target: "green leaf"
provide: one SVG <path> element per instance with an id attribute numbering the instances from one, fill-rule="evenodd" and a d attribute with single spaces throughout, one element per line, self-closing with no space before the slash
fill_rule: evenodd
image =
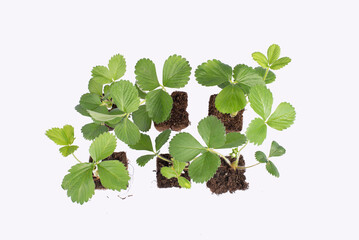
<path id="1" fill-rule="evenodd" d="M 208 61 L 203 63 L 196 69 L 195 74 L 196 79 L 201 85 L 206 86 L 213 86 L 221 84 L 227 81 L 230 81 L 232 77 L 232 69 L 230 66 L 223 63 L 218 60 L 210 60 Z"/>
<path id="2" fill-rule="evenodd" d="M 93 110 L 100 106 L 101 104 L 101 99 L 99 95 L 92 93 L 87 93 L 83 95 L 82 94 L 80 101 L 80 103 L 81 107 L 87 110 Z"/>
<path id="3" fill-rule="evenodd" d="M 81 114 L 81 115 L 86 116 L 90 116 L 86 109 L 85 109 L 79 104 L 75 106 L 75 110 Z"/>
<path id="4" fill-rule="evenodd" d="M 258 162 L 262 163 L 266 163 L 268 160 L 265 154 L 261 151 L 257 151 L 256 153 L 255 151 L 255 157 Z"/>
<path id="5" fill-rule="evenodd" d="M 269 118 L 267 122 L 268 125 L 273 128 L 280 131 L 288 128 L 293 124 L 296 117 L 296 113 L 294 107 L 290 104 L 286 102 L 283 102 L 279 104 L 277 108 Z"/>
<path id="6" fill-rule="evenodd" d="M 84 125 L 81 130 L 82 134 L 83 132 L 83 137 L 88 140 L 93 140 L 101 134 L 107 132 L 108 132 L 108 128 L 106 126 L 97 124 L 95 123 L 90 123 L 85 125 Z"/>
<path id="7" fill-rule="evenodd" d="M 96 78 L 91 78 L 88 85 L 89 92 L 92 93 L 96 94 L 100 96 L 102 96 L 103 84 L 98 82 L 97 80 L 96 82 Z"/>
<path id="8" fill-rule="evenodd" d="M 291 62 L 291 59 L 288 57 L 284 57 L 282 58 L 281 58 L 275 61 L 270 67 L 272 70 L 277 70 L 282 68 Z"/>
<path id="9" fill-rule="evenodd" d="M 279 177 L 280 176 L 278 170 L 274 164 L 272 163 L 274 162 L 268 161 L 266 164 L 266 168 L 268 172 L 272 175 L 276 177 Z"/>
<path id="10" fill-rule="evenodd" d="M 236 65 L 233 71 L 233 77 L 234 79 L 239 85 L 243 90 L 244 92 L 248 94 L 249 92 L 251 87 L 258 85 L 265 85 L 265 83 L 262 78 L 254 69 L 243 64 L 238 64 L 240 65 Z"/>
<path id="11" fill-rule="evenodd" d="M 188 189 L 191 188 L 191 184 L 190 181 L 189 181 L 185 178 L 181 176 L 179 177 L 178 178 L 178 182 L 180 186 L 180 187 Z"/>
<path id="12" fill-rule="evenodd" d="M 248 140 L 256 145 L 261 145 L 265 139 L 267 134 L 267 127 L 265 123 L 262 119 L 258 118 L 254 118 L 256 119 L 252 120 L 247 129 L 246 134 Z"/>
<path id="13" fill-rule="evenodd" d="M 216 155 L 210 152 L 205 152 L 192 162 L 189 167 L 189 174 L 192 180 L 197 183 L 201 183 L 205 182 L 209 180 L 213 177 L 221 163 L 220 160 L 219 156 Z"/>
<path id="14" fill-rule="evenodd" d="M 108 68 L 104 66 L 97 66 L 92 69 L 92 75 L 96 80 L 97 81 L 103 84 L 107 84 L 112 82 L 112 75 Z"/>
<path id="15" fill-rule="evenodd" d="M 61 154 L 65 157 L 69 156 L 70 155 L 76 151 L 79 147 L 75 145 L 71 145 L 69 146 L 65 146 L 60 148 L 59 150 Z"/>
<path id="16" fill-rule="evenodd" d="M 220 147 L 224 145 L 226 140 L 226 133 L 225 128 L 222 122 L 217 117 L 213 116 L 208 116 L 200 121 L 198 124 L 198 131 L 202 138 L 209 148 L 216 148 Z"/>
<path id="17" fill-rule="evenodd" d="M 177 174 L 177 176 L 180 176 L 185 167 L 187 163 L 185 162 L 180 162 L 176 160 L 174 160 L 173 163 L 173 168 Z"/>
<path id="18" fill-rule="evenodd" d="M 140 59 L 137 63 L 135 67 L 135 71 L 137 83 L 140 88 L 145 91 L 151 91 L 160 86 L 157 77 L 155 64 L 149 59 Z"/>
<path id="19" fill-rule="evenodd" d="M 89 150 L 91 156 L 94 162 L 97 162 L 106 158 L 111 155 L 114 151 L 116 147 L 116 137 L 112 134 L 108 132 L 106 132 L 97 137 L 92 143 Z"/>
<path id="20" fill-rule="evenodd" d="M 141 135 L 137 125 L 136 125 L 128 119 L 126 118 L 124 118 L 115 128 L 114 130 L 116 135 L 120 140 L 129 145 L 133 145 L 137 143 L 140 139 Z"/>
<path id="21" fill-rule="evenodd" d="M 152 152 L 153 152 L 153 148 L 151 140 L 149 136 L 145 134 L 141 134 L 139 141 L 137 143 L 133 145 L 129 145 L 130 148 L 137 150 L 146 150 Z"/>
<path id="22" fill-rule="evenodd" d="M 138 92 L 134 85 L 129 82 L 130 81 L 124 80 L 120 80 L 120 81 L 113 83 L 111 86 L 110 93 L 111 91 L 111 96 L 113 99 L 119 110 L 120 110 L 126 113 L 131 113 L 137 110 L 140 104 L 140 99 L 138 96 Z"/>
<path id="23" fill-rule="evenodd" d="M 74 129 L 73 127 L 69 125 L 66 125 L 62 128 L 53 128 L 46 131 L 45 135 L 54 142 L 58 145 L 64 146 L 65 145 L 71 145 L 74 141 L 75 140 L 74 135 Z"/>
<path id="24" fill-rule="evenodd" d="M 269 157 L 275 157 L 284 155 L 286 152 L 286 150 L 275 141 L 272 141 Z"/>
<path id="25" fill-rule="evenodd" d="M 190 78 L 189 77 L 191 73 L 191 68 L 188 61 L 184 58 L 180 56 L 176 55 L 172 55 L 165 61 L 163 69 L 163 85 L 167 87 L 174 88 L 181 88 L 185 86 L 188 82 Z"/>
<path id="26" fill-rule="evenodd" d="M 250 105 L 255 112 L 262 117 L 264 121 L 268 118 L 271 113 L 273 101 L 273 97 L 271 91 L 267 88 L 264 86 L 253 86 L 249 95 L 249 99 Z"/>
<path id="27" fill-rule="evenodd" d="M 126 63 L 125 59 L 122 55 L 118 54 L 116 55 L 115 55 L 109 60 L 108 67 L 110 73 L 113 80 L 117 80 L 123 76 L 125 74 L 126 70 Z"/>
<path id="28" fill-rule="evenodd" d="M 178 133 L 178 134 L 174 136 L 170 142 L 169 151 L 172 157 L 174 157 L 177 161 L 186 162 L 190 161 L 195 158 L 198 154 L 205 152 L 205 149 L 191 134 L 187 133 Z"/>
<path id="29" fill-rule="evenodd" d="M 144 155 L 140 157 L 136 160 L 137 164 L 142 167 L 146 165 L 149 161 L 153 159 L 156 155 L 152 154 L 150 155 Z"/>
<path id="30" fill-rule="evenodd" d="M 240 146 L 244 144 L 247 140 L 246 136 L 240 133 L 236 132 L 233 132 L 226 134 L 226 140 L 224 145 L 220 147 L 216 147 L 220 149 L 228 148 L 232 148 Z"/>
<path id="31" fill-rule="evenodd" d="M 162 175 L 168 179 L 175 178 L 177 178 L 177 174 L 175 170 L 173 168 L 169 167 L 162 167 L 160 171 Z"/>
<path id="32" fill-rule="evenodd" d="M 275 81 L 276 77 L 274 73 L 273 72 L 269 70 L 265 80 L 265 84 L 269 84 Z M 266 69 L 265 69 L 261 67 L 258 67 L 254 69 L 257 73 L 258 74 L 260 75 L 263 80 L 266 72 Z"/>
<path id="33" fill-rule="evenodd" d="M 90 199 L 94 195 L 95 189 L 95 185 L 92 176 L 92 172 L 94 165 L 91 163 L 80 163 L 75 165 L 70 169 L 68 174 L 64 178 L 62 184 L 62 188 L 67 191 L 67 195 L 70 197 L 72 201 L 82 204 Z"/>
<path id="34" fill-rule="evenodd" d="M 254 52 L 252 55 L 253 59 L 262 67 L 264 68 L 268 68 L 269 66 L 268 61 L 265 55 L 259 52 Z"/>
<path id="35" fill-rule="evenodd" d="M 239 111 L 243 109 L 246 105 L 247 101 L 243 91 L 242 90 L 238 85 L 228 85 L 228 86 L 221 90 L 221 92 L 216 96 L 215 103 L 216 108 L 222 113 L 234 113 Z"/>
<path id="36" fill-rule="evenodd" d="M 280 55 L 280 47 L 278 45 L 274 44 L 273 44 L 268 48 L 267 53 L 268 61 L 269 65 L 270 65 L 278 59 Z"/>
<path id="37" fill-rule="evenodd" d="M 146 97 L 146 109 L 150 118 L 156 123 L 160 123 L 168 119 L 169 116 L 171 112 L 173 101 L 171 96 L 166 92 L 161 89 L 157 89 L 148 93 Z"/>
<path id="38" fill-rule="evenodd" d="M 132 117 L 133 121 L 138 127 L 141 131 L 146 132 L 151 128 L 151 125 L 152 121 L 148 114 L 146 110 L 146 106 L 145 105 L 141 105 L 134 113 L 133 111 Z"/>
<path id="39" fill-rule="evenodd" d="M 108 112 L 106 108 L 106 111 L 102 112 L 99 112 L 88 110 L 87 111 L 92 118 L 97 121 L 102 122 L 107 122 L 116 119 L 120 119 L 124 117 L 126 115 L 123 113 L 117 114 L 114 112 Z"/>
<path id="40" fill-rule="evenodd" d="M 104 187 L 108 189 L 120 191 L 123 189 L 127 189 L 127 188 L 129 184 L 130 177 L 128 172 L 124 164 L 117 160 L 111 160 L 107 161 L 102 161 L 102 162 L 98 164 L 98 171 L 100 178 L 101 183 Z"/>
<path id="41" fill-rule="evenodd" d="M 167 142 L 170 136 L 171 132 L 172 131 L 168 129 L 164 131 L 157 136 L 155 140 L 156 150 L 157 151 L 159 151 L 162 146 Z"/>
<path id="42" fill-rule="evenodd" d="M 135 86 L 138 92 L 138 94 L 141 99 L 145 99 L 145 98 L 147 94 L 139 88 L 137 84 L 135 84 Z"/>

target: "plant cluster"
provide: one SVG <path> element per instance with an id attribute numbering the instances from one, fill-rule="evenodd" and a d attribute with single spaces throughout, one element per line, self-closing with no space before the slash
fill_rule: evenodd
<path id="1" fill-rule="evenodd" d="M 116 149 L 116 137 L 132 149 L 150 152 L 137 158 L 137 164 L 143 168 L 154 157 L 169 164 L 158 171 L 167 179 L 175 179 L 181 188 L 191 188 L 191 182 L 182 175 L 188 171 L 190 179 L 197 183 L 204 183 L 212 179 L 223 161 L 235 172 L 265 163 L 267 171 L 274 176 L 279 177 L 279 173 L 271 158 L 284 155 L 285 149 L 273 140 L 268 156 L 261 151 L 256 151 L 254 157 L 259 162 L 245 167 L 239 164 L 242 151 L 248 144 L 261 145 L 267 137 L 267 127 L 281 131 L 288 128 L 293 124 L 296 115 L 294 107 L 286 102 L 282 102 L 272 112 L 273 96 L 267 85 L 275 81 L 276 77 L 272 70 L 278 70 L 292 61 L 287 57 L 280 58 L 280 47 L 274 43 L 268 49 L 266 56 L 259 52 L 252 53 L 252 57 L 260 66 L 255 68 L 240 63 L 233 68 L 215 59 L 203 63 L 195 70 L 195 77 L 198 83 L 204 86 L 217 86 L 221 89 L 215 100 L 215 106 L 219 112 L 234 117 L 248 105 L 258 116 L 250 122 L 245 134 L 238 132 L 227 132 L 224 124 L 215 116 L 207 116 L 198 123 L 197 129 L 202 141 L 198 140 L 189 133 L 185 132 L 178 133 L 171 138 L 171 130 L 165 130 L 158 135 L 153 143 L 149 135 L 144 133 L 151 129 L 152 122 L 158 124 L 171 118 L 171 109 L 175 106 L 167 88 L 182 88 L 189 82 L 191 73 L 191 67 L 186 59 L 178 55 L 172 55 L 164 63 L 162 73 L 162 85 L 158 80 L 155 64 L 148 58 L 139 59 L 135 67 L 136 83 L 122 79 L 126 71 L 126 62 L 124 56 L 117 54 L 111 58 L 107 66 L 97 66 L 92 69 L 92 76 L 88 85 L 89 92 L 82 95 L 78 105 L 74 108 L 81 114 L 90 118 L 92 122 L 85 125 L 81 130 L 84 138 L 92 142 L 89 150 L 92 161 L 83 163 L 73 154 L 78 148 L 74 143 L 74 128 L 68 124 L 61 128 L 51 128 L 45 134 L 57 144 L 61 146 L 60 153 L 65 157 L 72 155 L 79 163 L 73 166 L 63 180 L 62 187 L 73 201 L 82 204 L 90 199 L 95 191 L 94 180 L 99 179 L 105 188 L 119 191 L 128 187 L 130 177 L 125 165 L 117 160 L 107 159 Z M 161 149 L 169 141 L 169 158 L 160 153 Z M 228 156 L 220 154 L 221 149 L 228 149 Z M 110 133 L 114 129 L 114 134 Z"/>

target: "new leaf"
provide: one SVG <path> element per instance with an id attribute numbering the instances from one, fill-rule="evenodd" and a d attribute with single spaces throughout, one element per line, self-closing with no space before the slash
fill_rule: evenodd
<path id="1" fill-rule="evenodd" d="M 67 145 L 71 145 L 74 141 L 75 140 L 74 135 L 74 128 L 70 125 L 66 125 L 62 128 L 53 128 L 46 131 L 45 135 L 54 142 L 58 145 L 64 146 Z"/>
<path id="2" fill-rule="evenodd" d="M 274 162 L 268 161 L 266 164 L 266 168 L 268 172 L 272 175 L 276 177 L 279 177 L 280 176 L 278 170 L 274 164 L 272 163 Z"/>
<path id="3" fill-rule="evenodd" d="M 274 157 L 281 156 L 285 154 L 286 150 L 275 141 L 273 141 L 271 145 L 271 147 L 269 157 Z"/>
<path id="4" fill-rule="evenodd" d="M 255 151 L 255 157 L 257 161 L 261 163 L 265 163 L 269 161 L 268 160 L 265 154 L 261 151 L 257 151 L 256 153 Z"/>

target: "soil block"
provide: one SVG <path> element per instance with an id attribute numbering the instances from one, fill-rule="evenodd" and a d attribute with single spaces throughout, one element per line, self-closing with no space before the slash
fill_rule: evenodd
<path id="1" fill-rule="evenodd" d="M 246 182 L 246 178 L 244 174 L 246 170 L 238 170 L 240 169 L 235 170 L 226 163 L 222 157 L 221 159 L 221 165 L 218 169 L 214 177 L 207 182 L 207 186 L 213 193 L 217 194 L 222 194 L 228 192 L 232 193 L 238 190 L 244 190 L 248 189 L 249 184 Z M 241 155 L 239 159 L 239 166 L 244 166 L 245 162 L 242 155 Z M 236 159 L 228 156 L 227 157 L 232 163 Z"/>
<path id="2" fill-rule="evenodd" d="M 188 96 L 186 92 L 178 91 L 176 91 L 171 94 L 171 96 L 173 100 L 173 106 L 170 114 L 170 118 L 167 120 L 161 123 L 154 123 L 155 128 L 159 131 L 163 131 L 167 129 L 170 129 L 174 131 L 180 131 L 185 128 L 189 126 L 190 122 L 189 119 L 189 115 L 187 111 L 186 111 L 188 104 Z"/>
<path id="3" fill-rule="evenodd" d="M 235 117 L 231 117 L 230 114 L 225 114 L 221 113 L 216 109 L 215 104 L 215 99 L 217 95 L 218 94 L 215 94 L 210 96 L 208 113 L 209 117 L 211 115 L 218 117 L 224 125 L 227 133 L 232 132 L 239 132 L 242 130 L 243 124 L 243 115 L 244 109 L 238 112 L 238 113 Z"/>
<path id="4" fill-rule="evenodd" d="M 102 161 L 114 160 L 118 160 L 119 161 L 125 165 L 126 169 L 128 169 L 128 160 L 126 154 L 126 152 L 114 152 L 114 153 Z M 95 185 L 95 189 L 106 189 L 101 183 L 100 179 L 97 176 L 96 178 L 93 174 L 93 177 Z M 91 156 L 90 157 L 89 162 L 93 162 L 93 160 Z"/>
<path id="5" fill-rule="evenodd" d="M 176 187 L 181 188 L 178 183 L 178 180 L 175 178 L 168 179 L 162 175 L 160 171 L 162 167 L 170 167 L 171 165 L 172 164 L 168 162 L 161 159 L 157 157 L 156 162 L 156 172 L 157 184 L 158 188 L 167 188 Z M 190 181 L 191 180 L 188 173 L 188 170 L 184 170 L 184 172 L 180 175 Z M 161 154 L 162 157 L 169 159 L 171 158 L 171 155 L 169 154 Z"/>

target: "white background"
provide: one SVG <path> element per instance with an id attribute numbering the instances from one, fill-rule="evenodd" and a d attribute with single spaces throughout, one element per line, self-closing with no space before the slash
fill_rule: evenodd
<path id="1" fill-rule="evenodd" d="M 14 1 L 0 2 L 1 130 L 1 175 L 0 234 L 2 239 L 265 239 L 359 239 L 358 228 L 358 170 L 359 166 L 358 145 L 358 26 L 358 1 L 208 1 L 26 1 Z M 83 139 L 80 128 L 90 121 L 73 110 L 81 95 L 86 92 L 91 69 L 97 65 L 106 65 L 112 54 L 121 53 L 127 58 L 126 78 L 134 82 L 134 66 L 139 58 L 148 57 L 155 62 L 159 74 L 166 57 L 177 52 L 189 60 L 193 70 L 205 60 L 216 58 L 232 66 L 241 63 L 256 66 L 250 55 L 255 51 L 265 51 L 272 42 L 282 47 L 282 56 L 292 57 L 292 64 L 276 72 L 278 80 L 269 86 L 274 96 L 274 108 L 282 101 L 288 101 L 296 107 L 297 119 L 291 128 L 282 132 L 270 130 L 264 144 L 258 148 L 248 147 L 243 154 L 248 164 L 254 164 L 254 151 L 258 149 L 268 152 L 271 140 L 276 140 L 287 149 L 287 155 L 274 161 L 282 176 L 278 179 L 268 174 L 263 166 L 248 170 L 246 174 L 250 187 L 248 191 L 218 196 L 212 195 L 205 185 L 194 184 L 192 190 L 176 189 L 157 189 L 155 181 L 155 161 L 142 168 L 136 166 L 135 160 L 141 153 L 130 150 L 119 140 L 117 150 L 126 151 L 135 171 L 133 185 L 130 192 L 133 196 L 121 201 L 117 193 L 109 191 L 97 192 L 90 202 L 80 205 L 72 203 L 60 186 L 63 177 L 75 162 L 71 157 L 63 158 L 58 152 L 58 147 L 44 136 L 46 129 L 71 123 L 75 128 L 76 142 L 80 147 L 77 154 L 83 161 L 87 161 L 90 142 Z M 192 74 L 190 83 L 183 89 L 189 93 L 189 109 L 191 125 L 187 130 L 197 136 L 196 126 L 199 120 L 206 116 L 209 96 L 219 91 L 217 87 L 205 88 L 197 84 Z M 255 114 L 249 109 L 245 114 L 245 128 Z M 151 137 L 158 133 L 151 129 Z"/>

